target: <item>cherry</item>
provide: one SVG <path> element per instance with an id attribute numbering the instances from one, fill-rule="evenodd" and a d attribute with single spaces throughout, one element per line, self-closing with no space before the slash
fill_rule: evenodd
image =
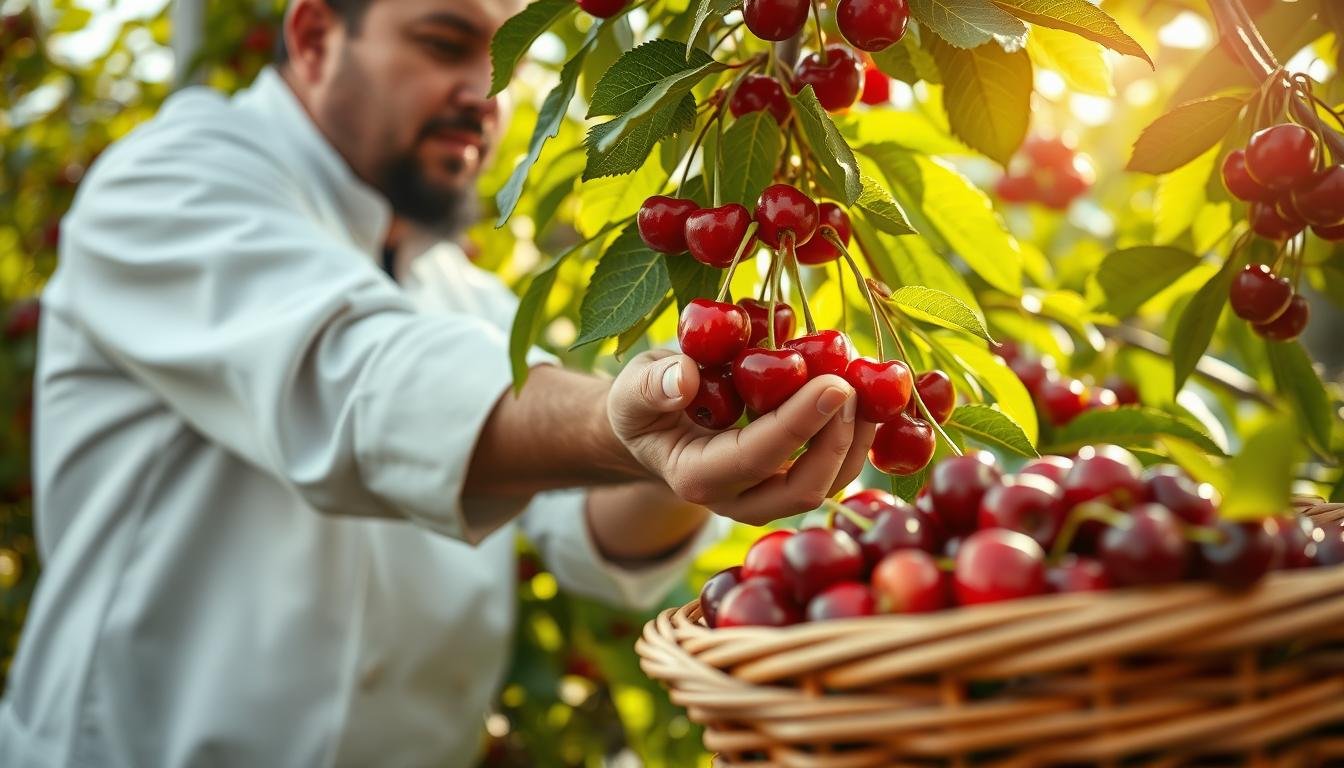
<path id="1" fill-rule="evenodd" d="M 742 581 L 742 566 L 733 566 L 716 573 L 707 579 L 700 592 L 700 607 L 701 613 L 707 625 L 712 628 L 717 626 L 718 611 L 726 594 L 734 587 Z"/>
<path id="2" fill-rule="evenodd" d="M 1230 303 L 1234 312 L 1241 318 L 1253 323 L 1266 323 L 1280 316 L 1287 308 L 1293 295 L 1292 286 L 1286 278 L 1277 277 L 1267 264 L 1250 264 L 1237 274 L 1229 290 Z"/>
<path id="3" fill-rule="evenodd" d="M 1022 146 L 1022 151 L 1034 167 L 1053 169 L 1070 167 L 1077 155 L 1077 151 L 1072 142 L 1061 136 L 1038 136 L 1029 137 Z"/>
<path id="4" fill-rule="evenodd" d="M 1190 525 L 1201 526 L 1213 525 L 1217 516 L 1217 493 L 1209 483 L 1196 484 L 1179 468 L 1169 465 L 1159 465 L 1150 468 L 1143 473 L 1148 498 L 1165 507 L 1184 522 Z"/>
<path id="5" fill-rule="evenodd" d="M 1037 198 L 1038 190 L 1035 176 L 1028 175 L 1009 174 L 999 178 L 995 186 L 995 191 L 999 198 L 1007 203 L 1018 204 L 1030 202 Z"/>
<path id="6" fill-rule="evenodd" d="M 1065 478 L 1073 466 L 1073 461 L 1067 457 L 1050 455 L 1028 461 L 1019 471 L 1018 474 L 1032 474 L 1044 476 L 1062 487 Z"/>
<path id="7" fill-rule="evenodd" d="M 768 111 L 782 127 L 790 115 L 790 107 L 784 89 L 776 78 L 764 74 L 754 73 L 743 78 L 730 100 L 728 106 L 731 113 L 736 117 L 762 110 Z"/>
<path id="8" fill-rule="evenodd" d="M 875 66 L 867 65 L 864 71 L 864 79 L 860 99 L 862 103 L 872 106 L 877 106 L 889 103 L 891 98 L 891 81 L 889 77 Z"/>
<path id="9" fill-rule="evenodd" d="M 743 626 L 768 626 L 779 627 L 798 623 L 802 618 L 798 609 L 786 596 L 779 585 L 772 579 L 758 577 L 747 579 L 730 589 L 724 597 L 717 614 L 717 627 L 724 628 Z"/>
<path id="10" fill-rule="evenodd" d="M 1246 168 L 1246 156 L 1244 150 L 1234 150 L 1225 158 L 1222 168 L 1222 176 L 1225 186 L 1231 194 L 1241 200 L 1249 202 L 1266 201 L 1274 199 L 1274 191 L 1262 185 L 1250 176 Z"/>
<path id="11" fill-rule="evenodd" d="M 735 424 L 744 413 L 744 404 L 734 386 L 731 376 L 731 367 L 727 365 L 701 369 L 699 388 L 696 395 L 684 411 L 697 424 L 708 429 L 723 430 Z"/>
<path id="12" fill-rule="evenodd" d="M 957 599 L 963 606 L 996 602 L 1042 594 L 1046 591 L 1045 572 L 1045 553 L 1037 542 L 1024 534 L 999 528 L 978 530 L 966 538 L 956 556 L 953 579 Z"/>
<path id="13" fill-rule="evenodd" d="M 905 549 L 888 554 L 874 567 L 871 583 L 879 604 L 883 611 L 899 613 L 922 613 L 936 611 L 948 607 L 945 578 L 933 556 L 921 550 Z"/>
<path id="14" fill-rule="evenodd" d="M 764 577 L 782 581 L 784 577 L 784 563 L 782 551 L 783 544 L 796 533 L 791 530 L 778 530 L 769 533 L 756 540 L 747 550 L 740 575 L 742 580 L 760 577 Z"/>
<path id="15" fill-rule="evenodd" d="M 1282 240 L 1295 236 L 1303 230 L 1304 224 L 1284 218 L 1274 204 L 1266 202 L 1258 202 L 1251 205 L 1249 211 L 1249 217 L 1251 228 L 1255 233 L 1269 240 Z"/>
<path id="16" fill-rule="evenodd" d="M 1325 567 L 1344 565 L 1344 520 L 1322 524 L 1318 530 L 1320 535 L 1314 538 L 1317 544 L 1315 561 L 1318 566 Z"/>
<path id="17" fill-rule="evenodd" d="M 875 468 L 888 474 L 897 475 L 911 475 L 927 466 L 937 446 L 932 425 L 920 418 L 913 417 L 906 413 L 902 413 L 894 419 L 878 426 L 869 452 L 869 459 Z"/>
<path id="18" fill-rule="evenodd" d="M 796 248 L 796 255 L 800 264 L 818 265 L 830 262 L 840 257 L 840 252 L 829 240 L 822 236 L 822 229 L 830 227 L 841 241 L 848 245 L 851 239 L 852 229 L 849 215 L 838 205 L 831 202 L 822 202 L 818 207 L 820 221 L 817 233 L 807 242 Z"/>
<path id="19" fill-rule="evenodd" d="M 989 351 L 996 355 L 1006 364 L 1010 364 L 1021 357 L 1022 351 L 1018 344 L 1010 339 L 998 342 L 993 342 L 988 345 Z"/>
<path id="20" fill-rule="evenodd" d="M 875 424 L 893 420 L 905 409 L 910 400 L 913 383 L 911 372 L 903 362 L 894 360 L 880 362 L 865 358 L 857 358 L 849 362 L 843 376 L 855 389 L 858 399 L 857 413 L 859 418 Z"/>
<path id="21" fill-rule="evenodd" d="M 861 517 L 871 521 L 876 519 L 882 512 L 904 505 L 891 494 L 879 489 L 863 489 L 845 498 L 840 503 Z M 864 531 L 845 515 L 835 514 L 832 520 L 832 527 L 842 531 L 859 541 Z"/>
<path id="22" fill-rule="evenodd" d="M 931 415 L 938 424 L 944 424 L 949 419 L 955 405 L 955 394 L 950 377 L 944 372 L 940 370 L 931 370 L 922 374 L 916 379 L 915 386 L 921 399 Z"/>
<path id="23" fill-rule="evenodd" d="M 678 327 L 678 338 L 682 351 L 704 367 L 720 366 L 732 360 L 746 348 L 750 333 L 750 323 L 746 310 L 736 305 L 701 298 L 690 301 L 682 312 Z"/>
<path id="24" fill-rule="evenodd" d="M 745 23 L 749 30 L 760 39 L 775 42 L 783 41 L 793 37 L 801 31 L 807 19 L 810 5 L 809 0 L 746 0 L 742 8 Z"/>
<path id="25" fill-rule="evenodd" d="M 1271 519 L 1246 522 L 1219 521 L 1215 526 L 1220 538 L 1217 542 L 1202 542 L 1198 547 L 1203 574 L 1222 586 L 1232 589 L 1245 589 L 1261 579 L 1282 557 L 1283 543 L 1279 536 L 1278 521 Z"/>
<path id="26" fill-rule="evenodd" d="M 842 35 L 855 47 L 870 52 L 880 51 L 899 41 L 905 33 L 910 13 L 906 0 L 840 0 L 836 8 L 836 22 Z"/>
<path id="27" fill-rule="evenodd" d="M 1104 387 L 1097 387 L 1085 387 L 1086 393 L 1086 409 L 1089 411 L 1111 409 L 1118 407 L 1119 403 L 1118 399 L 1115 393 Z"/>
<path id="28" fill-rule="evenodd" d="M 748 346 L 757 346 L 768 339 L 768 329 L 766 319 L 769 313 L 769 303 L 750 298 L 743 298 L 736 303 L 747 312 L 751 327 Z M 796 319 L 794 311 L 789 304 L 782 302 L 775 302 L 774 324 L 775 342 L 777 346 L 792 338 L 795 328 Z"/>
<path id="29" fill-rule="evenodd" d="M 867 616 L 876 614 L 876 601 L 872 591 L 867 585 L 857 582 L 843 582 L 832 585 L 815 596 L 807 603 L 806 614 L 806 621 L 819 621 Z"/>
<path id="30" fill-rule="evenodd" d="M 1141 399 L 1139 391 L 1133 383 L 1118 375 L 1110 375 L 1104 382 L 1104 387 L 1114 393 L 1118 404 L 1124 406 L 1141 404 Z"/>
<path id="31" fill-rule="evenodd" d="M 1105 591 L 1111 589 L 1112 585 L 1103 565 L 1100 561 L 1092 558 L 1068 554 L 1058 564 L 1047 569 L 1046 578 L 1050 593 L 1062 593 Z"/>
<path id="32" fill-rule="evenodd" d="M 989 488 L 981 500 L 978 512 L 978 524 L 980 528 L 1003 528 L 1025 533 L 1046 549 L 1052 547 L 1063 526 L 1068 510 L 1064 503 L 1062 489 L 1053 481 L 1038 474 L 1019 474 Z"/>
<path id="33" fill-rule="evenodd" d="M 1107 528 L 1100 538 L 1098 554 L 1112 580 L 1119 586 L 1171 583 L 1180 580 L 1186 572 L 1189 554 L 1179 520 L 1169 510 L 1158 504 L 1142 504 L 1132 509 L 1119 525 Z"/>
<path id="34" fill-rule="evenodd" d="M 862 83 L 863 65 L 856 55 L 847 47 L 836 45 L 826 46 L 827 60 L 823 63 L 820 53 L 812 53 L 802 59 L 796 67 L 794 90 L 799 93 L 805 85 L 811 85 L 821 106 L 828 111 L 837 112 L 850 108 L 858 98 Z"/>
<path id="35" fill-rule="evenodd" d="M 577 3 L 580 8 L 591 15 L 598 18 L 609 18 L 622 11 L 627 4 L 629 0 L 577 0 Z"/>
<path id="36" fill-rule="evenodd" d="M 1002 474 L 996 465 L 993 453 L 980 451 L 943 460 L 933 468 L 928 481 L 929 497 L 941 520 L 951 535 L 967 535 L 976 529 L 982 500 L 988 491 L 1002 481 Z"/>
<path id="37" fill-rule="evenodd" d="M 1281 342 L 1289 342 L 1299 337 L 1309 322 L 1309 307 L 1306 299 L 1299 294 L 1294 294 L 1291 299 L 1288 308 L 1278 317 L 1268 323 L 1252 325 L 1253 330 L 1261 336 L 1269 340 Z"/>
<path id="38" fill-rule="evenodd" d="M 861 547 L 852 537 L 842 531 L 828 528 L 808 528 L 799 531 L 783 543 L 784 581 L 799 604 L 805 604 L 813 597 L 833 584 L 861 579 L 865 564 Z"/>
<path id="39" fill-rule="evenodd" d="M 1022 357 L 1009 362 L 1010 368 L 1019 379 L 1027 390 L 1034 398 L 1039 397 L 1045 383 L 1053 377 L 1054 371 L 1051 358 L 1032 359 L 1026 357 Z"/>
<path id="40" fill-rule="evenodd" d="M 938 552 L 940 535 L 923 514 L 910 507 L 902 505 L 892 507 L 881 512 L 870 529 L 860 535 L 859 541 L 866 563 L 875 564 L 892 552 L 904 549 L 917 549 L 931 553 Z"/>
<path id="41" fill-rule="evenodd" d="M 1344 223 L 1344 165 L 1335 165 L 1313 175 L 1303 186 L 1293 190 L 1291 196 L 1296 211 L 1311 225 L 1326 227 Z"/>
<path id="42" fill-rule="evenodd" d="M 1133 454 L 1115 445 L 1083 446 L 1061 485 L 1066 505 L 1072 507 L 1087 501 L 1098 501 L 1118 509 L 1124 509 L 1147 500 L 1146 487 L 1140 478 L 1141 466 Z"/>
<path id="43" fill-rule="evenodd" d="M 1315 136 L 1304 127 L 1293 124 L 1279 124 L 1261 130 L 1252 135 L 1245 152 L 1245 166 L 1251 178 L 1271 190 L 1282 191 L 1298 186 L 1310 178 L 1315 170 L 1318 150 Z"/>
<path id="44" fill-rule="evenodd" d="M 762 414 L 772 411 L 783 403 L 808 381 L 807 367 L 802 355 L 791 349 L 770 350 L 752 346 L 741 352 L 733 363 L 733 379 L 738 392 L 747 406 L 753 413 Z"/>
<path id="45" fill-rule="evenodd" d="M 656 195 L 645 200 L 637 215 L 637 227 L 643 241 L 650 249 L 663 253 L 680 253 L 687 250 L 685 227 L 687 217 L 692 213 L 699 210 L 699 206 L 692 200 Z"/>
<path id="46" fill-rule="evenodd" d="M 923 522 L 922 525 L 932 531 L 940 547 L 946 545 L 947 535 L 946 526 L 938 512 L 935 508 L 930 497 L 927 484 L 916 494 L 913 507 Z"/>
<path id="47" fill-rule="evenodd" d="M 17 340 L 34 335 L 37 331 L 40 323 L 41 309 L 39 300 L 35 298 L 28 298 L 16 302 L 9 307 L 4 321 L 3 336 L 10 340 Z"/>
<path id="48" fill-rule="evenodd" d="M 763 190 L 758 199 L 755 216 L 759 225 L 758 234 L 761 241 L 771 248 L 778 249 L 782 247 L 783 236 L 786 231 L 793 234 L 795 245 L 805 243 L 812 239 L 820 222 L 819 208 L 814 201 L 798 189 L 787 184 L 773 184 Z"/>
<path id="49" fill-rule="evenodd" d="M 249 29 L 242 41 L 243 48 L 257 54 L 268 55 L 273 51 L 275 35 L 273 30 L 267 24 L 256 24 Z"/>
<path id="50" fill-rule="evenodd" d="M 811 334 L 787 341 L 783 346 L 800 354 L 806 363 L 808 379 L 825 374 L 844 376 L 855 351 L 846 334 L 832 330 L 821 330 Z"/>
<path id="51" fill-rule="evenodd" d="M 1344 241 L 1344 223 L 1328 227 L 1313 226 L 1312 230 L 1315 235 L 1323 240 L 1330 242 L 1337 242 Z"/>
<path id="52" fill-rule="evenodd" d="M 1056 210 L 1066 210 L 1074 200 L 1086 192 L 1095 180 L 1095 173 L 1088 162 L 1077 156 L 1072 165 L 1043 169 L 1036 172 L 1037 199 L 1044 205 Z"/>
<path id="53" fill-rule="evenodd" d="M 1280 542 L 1282 558 L 1280 564 L 1282 568 L 1290 570 L 1310 568 L 1315 564 L 1319 545 L 1316 539 L 1318 528 L 1312 521 L 1304 517 L 1297 517 L 1291 520 L 1278 520 L 1277 531 Z"/>
<path id="54" fill-rule="evenodd" d="M 729 267 L 751 222 L 751 215 L 743 205 L 733 203 L 715 208 L 703 209 L 693 212 L 685 220 L 685 238 L 688 250 L 697 261 L 713 267 L 724 268 Z M 749 244 L 743 260 L 752 256 L 754 244 Z"/>
<path id="55" fill-rule="evenodd" d="M 1088 388 L 1080 380 L 1069 378 L 1050 378 L 1043 383 L 1037 396 L 1037 404 L 1050 423 L 1055 426 L 1063 426 L 1089 409 L 1090 401 Z"/>

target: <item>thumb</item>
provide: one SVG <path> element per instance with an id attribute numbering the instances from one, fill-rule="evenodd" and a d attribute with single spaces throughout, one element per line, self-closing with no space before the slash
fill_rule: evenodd
<path id="1" fill-rule="evenodd" d="M 699 373 L 697 365 L 688 357 L 665 350 L 645 352 L 634 359 L 617 378 L 611 390 L 609 408 L 613 424 L 619 434 L 635 434 L 646 430 L 664 415 L 684 410 L 696 394 L 699 386 Z"/>

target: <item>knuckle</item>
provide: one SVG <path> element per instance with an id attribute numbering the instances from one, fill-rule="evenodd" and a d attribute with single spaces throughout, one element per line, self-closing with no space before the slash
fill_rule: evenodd
<path id="1" fill-rule="evenodd" d="M 795 503 L 801 508 L 805 510 L 810 510 L 820 507 L 826 497 L 824 490 L 815 488 L 808 488 L 800 491 L 795 497 Z"/>

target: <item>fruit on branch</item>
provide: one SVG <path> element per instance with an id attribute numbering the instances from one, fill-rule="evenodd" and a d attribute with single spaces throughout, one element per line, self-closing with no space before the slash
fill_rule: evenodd
<path id="1" fill-rule="evenodd" d="M 1104 387 L 1113 392 L 1119 405 L 1141 405 L 1140 393 L 1134 384 L 1121 376 L 1112 373 L 1104 382 Z"/>
<path id="2" fill-rule="evenodd" d="M 996 192 L 1003 201 L 1009 203 L 1036 202 L 1056 210 L 1065 210 L 1079 197 L 1086 193 L 1095 181 L 1095 173 L 1090 158 L 1076 150 L 1073 145 L 1062 137 L 1050 137 L 1034 136 L 1024 143 L 1021 154 L 1010 165 L 1009 172 L 996 182 Z"/>
<path id="3" fill-rule="evenodd" d="M 787 97 L 783 87 L 776 78 L 764 74 L 755 73 L 745 76 L 730 99 L 728 105 L 730 111 L 736 118 L 756 111 L 767 110 L 781 126 L 785 123 L 791 112 Z"/>
<path id="4" fill-rule="evenodd" d="M 916 380 L 915 385 L 920 397 L 929 413 L 938 424 L 945 424 L 950 417 L 955 405 L 955 394 L 950 377 L 944 372 L 940 370 L 930 370 L 920 375 Z"/>
<path id="5" fill-rule="evenodd" d="M 863 489 L 843 499 L 840 504 L 862 518 L 874 522 L 880 514 L 903 505 L 889 492 L 879 489 Z M 831 526 L 848 534 L 858 540 L 865 531 L 847 516 L 842 514 L 834 514 L 831 522 Z"/>
<path id="6" fill-rule="evenodd" d="M 735 424 L 744 413 L 744 404 L 736 389 L 732 380 L 730 366 L 724 365 L 700 369 L 700 383 L 697 393 L 685 410 L 688 416 L 697 424 L 708 429 L 723 430 Z"/>
<path id="7" fill-rule="evenodd" d="M 844 38 L 857 48 L 871 52 L 882 51 L 902 38 L 906 30 L 910 13 L 906 0 L 841 0 L 836 7 L 836 23 Z"/>
<path id="8" fill-rule="evenodd" d="M 782 248 L 785 233 L 792 233 L 795 245 L 805 244 L 813 238 L 820 222 L 820 214 L 817 204 L 803 192 L 787 184 L 773 184 L 763 190 L 759 197 L 755 213 L 755 219 L 759 225 L 758 238 L 770 248 L 777 249 Z"/>
<path id="9" fill-rule="evenodd" d="M 953 580 L 957 599 L 961 605 L 983 604 L 1039 595 L 1046 591 L 1045 570 L 1045 553 L 1037 542 L 1024 534 L 999 528 L 990 528 L 977 531 L 966 538 L 957 552 Z"/>
<path id="10" fill-rule="evenodd" d="M 1051 379 L 1055 373 L 1052 359 L 1048 357 L 1039 359 L 1023 356 L 1009 362 L 1010 368 L 1034 398 L 1039 398 L 1045 383 Z"/>
<path id="11" fill-rule="evenodd" d="M 1189 560 L 1189 550 L 1178 519 L 1166 508 L 1158 504 L 1144 504 L 1134 508 L 1114 526 L 1106 528 L 1098 543 L 1098 555 L 1110 577 L 1120 586 L 1169 583 L 1178 581 L 1185 575 Z"/>
<path id="12" fill-rule="evenodd" d="M 873 592 L 867 585 L 857 582 L 844 582 L 830 586 L 808 602 L 805 615 L 806 621 L 818 621 L 869 616 L 876 614 L 876 602 Z"/>
<path id="13" fill-rule="evenodd" d="M 1313 226 L 1312 231 L 1318 237 L 1328 242 L 1337 242 L 1344 241 L 1344 223 L 1328 227 Z"/>
<path id="14" fill-rule="evenodd" d="M 783 346 L 800 354 L 805 362 L 809 379 L 826 374 L 844 376 L 854 353 L 853 347 L 847 335 L 836 330 L 820 330 L 813 333 L 785 342 Z"/>
<path id="15" fill-rule="evenodd" d="M 933 556 L 920 550 L 906 549 L 887 554 L 874 568 L 871 579 L 872 587 L 877 596 L 878 603 L 882 611 L 896 613 L 924 613 L 940 610 L 949 606 L 947 580 Z"/>
<path id="16" fill-rule="evenodd" d="M 1069 458 L 1061 456 L 1048 455 L 1029 461 L 1019 470 L 1018 474 L 1035 474 L 1050 479 L 1062 488 L 1064 480 L 1073 466 L 1073 461 Z"/>
<path id="17" fill-rule="evenodd" d="M 1299 337 L 1309 322 L 1309 306 L 1305 298 L 1299 294 L 1293 294 L 1288 307 L 1281 315 L 1268 323 L 1252 325 L 1253 330 L 1261 336 L 1271 341 L 1284 342 L 1291 341 Z"/>
<path id="18" fill-rule="evenodd" d="M 656 195 L 646 199 L 637 213 L 637 228 L 642 239 L 649 248 L 655 251 L 668 254 L 680 253 L 687 250 L 685 227 L 687 218 L 700 208 L 693 200 Z"/>
<path id="19" fill-rule="evenodd" d="M 1261 185 L 1275 191 L 1286 191 L 1306 181 L 1312 176 L 1316 168 L 1318 149 L 1316 137 L 1307 128 L 1294 124 L 1286 123 L 1268 127 L 1253 134 L 1246 148 L 1245 165 L 1250 176 Z"/>
<path id="20" fill-rule="evenodd" d="M 683 353 L 689 356 L 702 366 L 707 367 L 721 366 L 734 360 L 747 346 L 751 329 L 747 311 L 738 305 L 699 298 L 688 303 L 681 315 L 678 327 L 678 339 Z"/>
<path id="21" fill-rule="evenodd" d="M 1292 287 L 1287 279 L 1276 276 L 1267 264 L 1250 264 L 1237 274 L 1229 290 L 1230 303 L 1234 312 L 1241 318 L 1253 323 L 1266 323 L 1280 316 L 1288 307 L 1293 295 Z"/>
<path id="22" fill-rule="evenodd" d="M 868 64 L 864 71 L 864 76 L 860 99 L 862 103 L 872 106 L 877 106 L 889 103 L 891 98 L 891 79 L 877 67 Z"/>
<path id="23" fill-rule="evenodd" d="M 763 536 L 753 543 L 745 555 L 741 577 L 744 580 L 759 577 L 763 577 L 779 581 L 782 585 L 784 576 L 784 563 L 782 549 L 785 542 L 795 534 L 793 530 L 777 530 Z"/>
<path id="24" fill-rule="evenodd" d="M 628 3 L 628 0 L 577 0 L 579 7 L 590 15 L 599 18 L 610 18 L 623 10 Z"/>
<path id="25" fill-rule="evenodd" d="M 1246 168 L 1246 158 L 1244 150 L 1234 150 L 1225 158 L 1222 168 L 1222 176 L 1225 186 L 1231 194 L 1241 200 L 1248 202 L 1271 201 L 1276 196 L 1273 190 L 1269 189 L 1252 178 Z"/>
<path id="26" fill-rule="evenodd" d="M 723 600 L 718 612 L 718 626 L 724 628 L 740 626 L 785 626 L 797 623 L 802 619 L 800 612 L 775 580 L 764 578 L 748 578 L 728 591 Z"/>
<path id="27" fill-rule="evenodd" d="M 685 240 L 692 257 L 704 264 L 721 269 L 730 266 L 751 223 L 752 215 L 743 205 L 731 203 L 716 208 L 700 209 L 688 215 L 685 221 Z M 744 260 L 751 258 L 755 245 L 752 241 L 743 255 Z"/>
<path id="28" fill-rule="evenodd" d="M 751 331 L 748 346 L 758 346 L 768 338 L 769 332 L 766 319 L 769 313 L 769 304 L 752 298 L 743 298 L 737 302 L 747 313 L 750 321 Z M 794 311 L 789 304 L 782 302 L 775 302 L 774 323 L 775 344 L 779 345 L 793 337 L 796 320 Z"/>
<path id="29" fill-rule="evenodd" d="M 929 498 L 941 521 L 951 535 L 966 535 L 976 530 L 982 501 L 989 490 L 1002 482 L 1002 472 L 998 469 L 993 453 L 979 451 L 949 458 L 936 465 L 930 474 L 928 484 Z"/>
<path id="30" fill-rule="evenodd" d="M 752 33 L 763 40 L 777 42 L 787 40 L 799 34 L 806 23 L 810 8 L 810 0 L 745 0 L 742 11 L 746 26 Z"/>
<path id="31" fill-rule="evenodd" d="M 932 554 L 938 551 L 941 537 L 935 523 L 922 513 L 909 506 L 899 505 L 886 509 L 879 514 L 871 528 L 860 535 L 859 542 L 866 562 L 873 566 L 892 552 L 907 549 L 918 549 Z"/>
<path id="32" fill-rule="evenodd" d="M 861 357 L 850 361 L 844 372 L 844 377 L 854 388 L 858 399 L 857 414 L 860 419 L 877 424 L 895 419 L 908 406 L 914 384 L 910 368 L 899 360 L 879 361 Z"/>
<path id="33" fill-rule="evenodd" d="M 748 409 L 757 414 L 763 414 L 772 411 L 784 402 L 808 381 L 807 365 L 800 353 L 791 349 L 768 349 L 753 347 L 742 351 L 733 363 L 732 377 L 738 392 Z"/>
<path id="34" fill-rule="evenodd" d="M 784 563 L 784 582 L 791 589 L 794 599 L 800 604 L 805 604 L 816 595 L 834 584 L 856 580 L 862 577 L 865 563 L 860 546 L 852 537 L 841 531 L 828 528 L 805 528 L 785 541 L 782 547 Z"/>
<path id="35" fill-rule="evenodd" d="M 978 528 L 1004 528 L 1028 535 L 1047 550 L 1053 546 L 1063 527 L 1068 511 L 1064 503 L 1063 490 L 1053 481 L 1039 474 L 1021 474 L 1006 478 L 988 489 L 981 500 L 978 512 Z"/>
<path id="36" fill-rule="evenodd" d="M 1090 408 L 1089 389 L 1083 382 L 1073 378 L 1052 377 L 1047 379 L 1041 384 L 1036 400 L 1037 405 L 1050 423 L 1057 427 L 1067 424 Z"/>
<path id="37" fill-rule="evenodd" d="M 797 93 L 807 85 L 811 85 L 821 106 L 829 112 L 838 112 L 852 107 L 859 95 L 863 79 L 863 63 L 847 46 L 830 45 L 825 48 L 827 59 L 823 62 L 820 53 L 814 52 L 803 58 L 796 67 L 794 89 Z"/>
<path id="38" fill-rule="evenodd" d="M 911 475 L 928 465 L 935 451 L 936 445 L 934 430 L 928 422 L 921 418 L 902 413 L 894 419 L 878 426 L 869 453 L 869 461 L 880 471 L 894 475 Z"/>
<path id="39" fill-rule="evenodd" d="M 1344 165 L 1334 165 L 1317 173 L 1291 192 L 1294 208 L 1307 223 L 1313 226 L 1327 227 L 1344 223 Z"/>
<path id="40" fill-rule="evenodd" d="M 840 251 L 826 238 L 821 235 L 828 228 L 833 231 L 841 242 L 848 246 L 852 233 L 851 221 L 847 213 L 837 204 L 830 202 L 823 202 L 818 205 L 819 221 L 817 233 L 808 241 L 797 247 L 796 253 L 799 264 L 818 265 L 830 262 L 840 257 Z"/>
<path id="41" fill-rule="evenodd" d="M 1103 564 L 1094 558 L 1068 554 L 1059 563 L 1047 569 L 1046 576 L 1049 591 L 1055 593 L 1064 593 L 1105 591 L 1112 588 L 1112 584 Z"/>
<path id="42" fill-rule="evenodd" d="M 1300 233 L 1305 227 L 1304 223 L 1285 217 L 1275 204 L 1268 202 L 1258 202 L 1251 205 L 1249 211 L 1249 217 L 1251 228 L 1257 235 L 1270 240 L 1284 240 Z"/>
<path id="43" fill-rule="evenodd" d="M 1213 524 L 1217 515 L 1217 493 L 1209 483 L 1194 483 L 1181 468 L 1169 465 L 1158 465 L 1144 471 L 1143 476 L 1148 498 L 1165 507 L 1188 525 L 1205 526 Z"/>
<path id="44" fill-rule="evenodd" d="M 718 611 L 726 594 L 734 587 L 742 581 L 742 566 L 732 566 L 716 573 L 706 580 L 699 593 L 700 607 L 701 612 L 708 626 L 713 627 L 717 626 Z"/>

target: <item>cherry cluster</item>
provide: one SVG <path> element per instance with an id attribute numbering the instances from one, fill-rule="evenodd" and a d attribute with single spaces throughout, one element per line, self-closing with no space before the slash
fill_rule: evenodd
<path id="1" fill-rule="evenodd" d="M 1089 158 L 1075 149 L 1070 142 L 1061 137 L 1032 137 L 1025 142 L 1022 151 L 1009 168 L 1009 173 L 999 179 L 996 185 L 996 194 L 1006 203 L 1024 203 L 1035 202 L 1056 210 L 1065 210 L 1079 197 L 1086 193 L 1095 181 L 1095 171 Z"/>
<path id="2" fill-rule="evenodd" d="M 1014 342 L 1006 341 L 995 345 L 992 350 L 1006 362 L 1031 396 L 1040 414 L 1053 426 L 1063 426 L 1086 411 L 1113 408 L 1124 405 L 1140 405 L 1139 391 L 1131 382 L 1117 375 L 1109 376 L 1101 386 L 1060 374 L 1050 357 L 1036 357 L 1024 351 Z"/>
<path id="3" fill-rule="evenodd" d="M 775 626 L 879 613 L 918 613 L 1054 593 L 1094 591 L 1196 580 L 1210 581 L 1232 590 L 1250 587 L 1271 570 L 1344 565 L 1344 521 L 1319 527 L 1305 518 L 1272 517 L 1246 522 L 1219 519 L 1217 494 L 1208 484 L 1197 484 L 1176 466 L 1159 465 L 1143 470 L 1135 456 L 1116 446 L 1086 447 L 1073 458 L 1050 456 L 1028 462 L 1016 475 L 1004 474 L 987 452 L 950 458 L 938 464 L 911 506 L 880 490 L 862 490 L 831 507 L 830 526 L 770 532 L 751 545 L 742 564 L 719 572 L 706 581 L 699 597 L 702 614 L 710 627 Z"/>

